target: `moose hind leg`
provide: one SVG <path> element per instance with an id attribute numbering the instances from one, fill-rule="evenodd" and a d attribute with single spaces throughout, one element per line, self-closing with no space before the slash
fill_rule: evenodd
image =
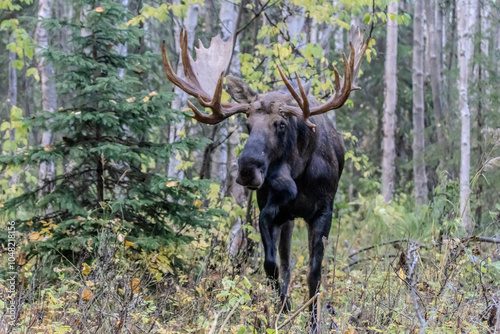
<path id="1" fill-rule="evenodd" d="M 282 280 L 282 284 L 280 294 L 281 300 L 283 307 L 283 312 L 287 314 L 290 310 L 290 302 L 287 295 L 291 276 L 291 246 L 292 234 L 294 226 L 294 220 L 290 220 L 282 225 L 281 230 L 279 246 L 280 266 L 280 273 Z"/>
<path id="2" fill-rule="evenodd" d="M 307 278 L 310 298 L 311 298 L 319 291 L 321 280 L 321 266 L 324 254 L 324 245 L 323 238 L 328 238 L 331 226 L 332 210 L 323 210 L 321 214 L 320 214 L 309 222 L 309 251 L 310 255 L 309 264 L 309 273 Z M 310 333 L 317 333 L 317 302 L 316 300 L 310 305 L 309 309 L 311 314 L 311 322 Z"/>

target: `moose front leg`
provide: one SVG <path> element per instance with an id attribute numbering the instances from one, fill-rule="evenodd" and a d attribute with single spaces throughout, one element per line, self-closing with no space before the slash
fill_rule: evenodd
<path id="1" fill-rule="evenodd" d="M 332 208 L 323 210 L 319 210 L 320 213 L 308 221 L 309 243 L 309 273 L 307 278 L 310 298 L 312 298 L 319 290 L 321 282 L 321 272 L 322 262 L 324 255 L 324 238 L 328 238 L 331 226 L 332 214 Z M 310 306 L 309 308 L 311 316 L 311 322 L 310 333 L 317 334 L 317 301 L 315 300 Z"/>
<path id="2" fill-rule="evenodd" d="M 280 229 L 279 226 L 275 225 L 273 221 L 277 214 L 278 209 L 273 206 L 266 206 L 261 212 L 259 219 L 259 227 L 264 248 L 265 257 L 264 268 L 268 279 L 270 279 L 275 290 L 279 291 L 279 268 L 277 262 L 277 244 L 279 240 Z"/>
<path id="3" fill-rule="evenodd" d="M 287 314 L 290 310 L 290 302 L 288 296 L 287 297 L 289 283 L 291 278 L 291 246 L 292 234 L 294 226 L 294 220 L 290 220 L 282 225 L 279 245 L 280 267 L 280 274 L 282 279 L 281 294 L 280 292 L 281 301 L 283 305 L 283 312 Z"/>

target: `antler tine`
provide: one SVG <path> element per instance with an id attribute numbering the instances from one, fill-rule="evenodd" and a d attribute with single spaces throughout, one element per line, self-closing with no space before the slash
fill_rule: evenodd
<path id="1" fill-rule="evenodd" d="M 164 40 L 162 46 L 162 53 L 163 65 L 164 71 L 168 79 L 175 85 L 190 95 L 198 97 L 200 86 L 195 86 L 189 82 L 179 77 L 173 70 L 166 52 L 166 45 Z"/>
<path id="2" fill-rule="evenodd" d="M 340 81 L 340 77 L 338 71 L 338 70 L 334 64 L 333 65 L 334 72 L 335 78 L 335 94 L 338 94 L 340 92 L 341 86 Z"/>
<path id="3" fill-rule="evenodd" d="M 298 104 L 301 109 L 302 107 L 302 101 L 293 87 L 289 81 L 283 73 L 279 65 L 277 65 L 280 75 L 286 86 L 293 97 Z"/>
<path id="4" fill-rule="evenodd" d="M 334 92 L 331 98 L 327 100 L 324 104 L 316 107 L 310 108 L 308 99 L 304 91 L 300 80 L 296 73 L 301 99 L 297 93 L 286 78 L 278 66 L 280 74 L 286 86 L 300 107 L 286 106 L 281 106 L 282 111 L 296 115 L 300 115 L 309 127 L 314 131 L 314 124 L 307 119 L 312 116 L 318 115 L 326 112 L 330 110 L 338 109 L 344 105 L 352 91 L 360 89 L 361 88 L 355 85 L 355 80 L 363 57 L 370 41 L 371 35 L 363 42 L 364 34 L 358 29 L 352 28 L 352 40 L 350 43 L 350 54 L 349 59 L 342 53 L 342 59 L 344 67 L 344 76 L 341 78 L 335 65 L 333 65 L 335 88 Z"/>
<path id="5" fill-rule="evenodd" d="M 188 44 L 188 36 L 187 31 L 181 29 L 181 43 L 180 43 L 182 62 L 184 71 L 186 79 L 198 88 L 198 95 L 208 100 L 210 97 L 202 88 L 199 82 L 196 74 L 192 66 L 192 59 L 189 53 Z"/>
<path id="6" fill-rule="evenodd" d="M 214 115 L 222 116 L 223 114 L 221 110 L 221 105 L 222 85 L 224 76 L 224 72 L 222 72 L 219 77 L 214 93 L 213 97 L 210 101 L 205 99 L 201 96 L 198 98 L 199 102 L 203 107 L 207 107 L 212 109 Z"/>
<path id="7" fill-rule="evenodd" d="M 295 71 L 296 79 L 298 84 L 299 90 L 301 94 L 302 100 L 302 104 L 301 108 L 303 112 L 303 116 L 306 120 L 310 115 L 309 102 L 306 94 L 303 88 L 299 77 L 297 73 Z"/>
<path id="8" fill-rule="evenodd" d="M 219 77 L 213 98 L 210 100 L 206 100 L 201 95 L 198 99 L 199 103 L 204 107 L 212 109 L 212 114 L 208 115 L 201 112 L 188 100 L 188 105 L 193 111 L 195 115 L 192 117 L 200 122 L 208 124 L 216 124 L 222 121 L 226 118 L 238 113 L 245 112 L 248 108 L 248 104 L 236 104 L 226 103 L 227 108 L 223 108 L 221 103 L 222 87 L 224 75 L 223 71 Z"/>
<path id="9" fill-rule="evenodd" d="M 197 98 L 200 104 L 204 107 L 212 109 L 212 114 L 206 114 L 202 112 L 192 103 L 188 100 L 188 106 L 193 110 L 194 114 L 193 118 L 203 123 L 210 124 L 216 124 L 229 117 L 237 113 L 247 112 L 248 104 L 221 103 L 222 88 L 225 70 L 219 75 L 212 98 L 207 92 L 200 83 L 193 65 L 193 61 L 189 53 L 187 42 L 189 41 L 186 30 L 181 30 L 179 41 L 185 79 L 179 77 L 173 70 L 166 52 L 165 41 L 163 41 L 162 48 L 163 68 L 168 79 L 175 85 L 190 95 Z M 207 89 L 210 91 L 210 84 Z M 201 69 L 197 68 L 198 72 Z"/>

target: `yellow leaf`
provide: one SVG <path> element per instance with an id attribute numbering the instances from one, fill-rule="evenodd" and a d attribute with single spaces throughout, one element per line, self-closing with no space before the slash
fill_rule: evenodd
<path id="1" fill-rule="evenodd" d="M 168 188 L 178 186 L 176 185 L 180 182 L 178 181 L 171 181 L 167 182 L 167 185 L 166 185 Z"/>
<path id="2" fill-rule="evenodd" d="M 159 94 L 155 91 L 153 91 L 149 93 L 149 97 L 152 98 L 155 96 L 156 96 Z"/>
<path id="3" fill-rule="evenodd" d="M 26 262 L 26 254 L 23 252 L 19 253 L 19 254 L 16 259 L 17 264 L 21 266 L 25 264 Z"/>
<path id="4" fill-rule="evenodd" d="M 100 13 L 104 11 L 103 7 L 97 7 L 95 10 L 95 11 Z"/>
<path id="5" fill-rule="evenodd" d="M 406 275 L 402 269 L 401 267 L 398 272 L 398 276 L 403 280 L 406 279 Z"/>
<path id="6" fill-rule="evenodd" d="M 95 284 L 95 283 L 91 281 L 87 281 L 86 280 L 85 285 L 90 288 L 94 286 Z"/>
<path id="7" fill-rule="evenodd" d="M 149 97 L 147 96 L 143 98 L 143 102 L 148 102 L 149 101 Z"/>
<path id="8" fill-rule="evenodd" d="M 84 263 L 83 262 L 82 267 L 83 265 L 82 274 L 86 276 L 91 272 L 91 268 L 88 264 Z"/>
<path id="9" fill-rule="evenodd" d="M 194 206 L 199 207 L 203 204 L 202 203 L 201 200 L 198 199 L 194 202 Z"/>
<path id="10" fill-rule="evenodd" d="M 31 232 L 29 236 L 30 241 L 34 241 L 32 242 L 39 241 L 41 238 L 41 236 L 39 232 Z"/>
<path id="11" fill-rule="evenodd" d="M 134 294 L 138 294 L 140 291 L 140 280 L 137 278 L 133 278 L 131 283 L 131 287 Z"/>
<path id="12" fill-rule="evenodd" d="M 135 97 L 131 97 L 125 100 L 130 103 L 135 101 L 136 98 Z"/>
<path id="13" fill-rule="evenodd" d="M 91 300 L 92 298 L 92 292 L 88 289 L 86 289 L 82 291 L 82 299 L 85 300 Z"/>
<path id="14" fill-rule="evenodd" d="M 357 333 L 356 329 L 352 328 L 348 330 L 343 333 L 344 334 L 357 334 Z"/>
<path id="15" fill-rule="evenodd" d="M 125 247 L 127 247 L 127 248 L 132 246 L 135 244 L 133 242 L 129 241 L 125 241 Z"/>

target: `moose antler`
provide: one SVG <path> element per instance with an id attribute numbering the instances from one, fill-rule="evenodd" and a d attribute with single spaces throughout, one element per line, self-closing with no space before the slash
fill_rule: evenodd
<path id="1" fill-rule="evenodd" d="M 199 111 L 190 101 L 187 102 L 189 107 L 193 110 L 194 114 L 193 118 L 202 123 L 211 124 L 216 124 L 235 114 L 246 112 L 249 106 L 248 104 L 225 103 L 221 103 L 222 85 L 226 67 L 229 60 L 225 61 L 228 52 L 232 52 L 232 48 L 230 44 L 223 44 L 219 36 L 217 41 L 214 37 L 209 48 L 205 50 L 200 41 L 200 47 L 197 51 L 197 61 L 194 62 L 188 51 L 187 42 L 187 32 L 181 29 L 180 40 L 181 56 L 185 75 L 184 79 L 175 74 L 169 61 L 165 47 L 165 41 L 163 41 L 162 48 L 163 68 L 168 79 L 175 85 L 190 95 L 197 98 L 201 106 L 212 109 L 212 114 L 208 115 Z M 209 68 L 207 63 L 216 56 L 220 60 L 217 67 L 216 62 L 212 62 Z M 205 85 L 201 85 L 197 75 L 207 74 L 201 78 L 205 81 Z M 217 47 L 222 47 L 222 54 L 215 54 Z M 215 75 L 207 72 L 210 68 L 215 69 Z M 214 90 L 212 81 L 218 76 Z M 208 93 L 213 88 L 213 95 Z"/>
<path id="2" fill-rule="evenodd" d="M 319 106 L 311 108 L 307 97 L 297 73 L 295 73 L 297 80 L 300 96 L 297 93 L 289 81 L 283 73 L 280 67 L 278 66 L 279 73 L 289 91 L 298 104 L 298 107 L 283 105 L 280 110 L 286 113 L 289 113 L 302 118 L 308 127 L 315 131 L 315 125 L 308 119 L 313 116 L 328 112 L 326 111 L 337 109 L 343 106 L 352 91 L 362 89 L 355 85 L 354 81 L 358 74 L 362 58 L 364 55 L 371 37 L 371 31 L 369 36 L 363 43 L 364 35 L 364 31 L 362 32 L 357 28 L 352 27 L 352 33 L 350 45 L 350 55 L 348 60 L 343 53 L 344 75 L 341 79 L 337 69 L 333 64 L 335 79 L 335 91 L 331 97 L 323 104 Z"/>

